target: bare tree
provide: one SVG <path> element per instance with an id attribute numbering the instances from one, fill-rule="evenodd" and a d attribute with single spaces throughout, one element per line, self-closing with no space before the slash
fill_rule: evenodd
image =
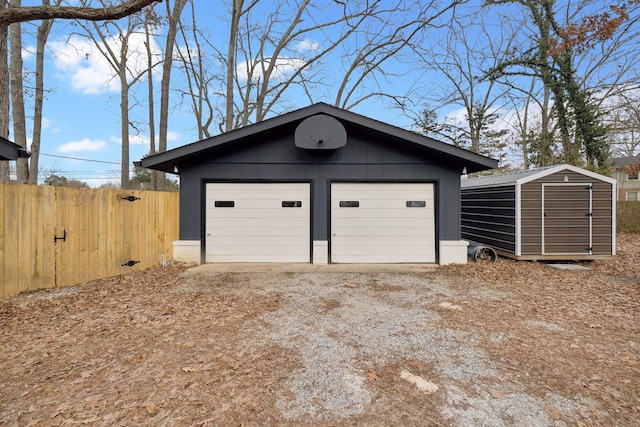
<path id="1" fill-rule="evenodd" d="M 214 119 L 214 109 L 215 97 L 209 92 L 216 78 L 215 73 L 210 72 L 210 66 L 207 62 L 207 57 L 214 56 L 207 54 L 200 40 L 208 38 L 207 34 L 202 34 L 197 24 L 194 2 L 190 0 L 190 26 L 181 21 L 179 27 L 183 47 L 176 50 L 180 63 L 183 68 L 187 86 L 182 92 L 182 96 L 188 98 L 196 121 L 198 141 L 212 136 L 209 129 Z"/>
<path id="2" fill-rule="evenodd" d="M 354 34 L 344 46 L 342 79 L 338 81 L 334 104 L 342 108 L 350 109 L 370 98 L 390 98 L 394 104 L 404 105 L 407 99 L 405 93 L 390 93 L 387 88 L 383 88 L 377 82 L 404 78 L 402 73 L 392 73 L 384 66 L 391 62 L 402 64 L 405 69 L 413 69 L 416 63 L 402 54 L 412 48 L 418 49 L 426 41 L 425 34 L 428 29 L 448 26 L 452 19 L 456 8 L 467 1 L 457 0 L 443 4 L 433 1 L 426 2 L 422 1 L 410 2 L 403 1 L 379 2 L 372 13 L 354 30 Z M 355 45 L 351 39 L 357 40 Z M 347 43 L 354 46 L 349 47 Z"/>
<path id="3" fill-rule="evenodd" d="M 501 82 L 493 76 L 486 74 L 487 70 L 502 62 L 510 53 L 516 40 L 514 31 L 507 20 L 501 20 L 497 30 L 488 26 L 484 19 L 487 11 L 479 10 L 471 16 L 461 17 L 453 20 L 444 39 L 432 45 L 414 47 L 420 59 L 420 66 L 435 73 L 438 82 L 429 87 L 435 87 L 439 84 L 442 88 L 439 92 L 432 92 L 426 95 L 432 105 L 439 109 L 461 108 L 465 117 L 446 117 L 438 133 L 456 145 L 468 148 L 473 152 L 496 156 L 500 155 L 498 146 L 502 145 L 506 126 L 499 123 L 506 101 L 505 96 L 509 89 L 508 82 Z"/>
<path id="4" fill-rule="evenodd" d="M 33 129 L 32 140 L 30 148 L 31 155 L 29 159 L 29 184 L 37 184 L 38 180 L 39 158 L 41 142 L 44 96 L 45 91 L 44 82 L 44 55 L 47 40 L 54 21 L 53 19 L 46 19 L 41 21 L 37 31 L 36 42 L 36 46 L 35 85 Z M 49 0 L 43 0 L 43 5 L 50 5 Z M 59 5 L 63 0 L 55 0 L 55 5 Z"/>
<path id="5" fill-rule="evenodd" d="M 0 9 L 0 25 L 46 19 L 65 19 L 95 21 L 112 20 L 119 19 L 140 11 L 145 7 L 153 3 L 163 1 L 161 0 L 129 0 L 113 5 L 104 5 L 96 8 L 85 6 L 78 7 L 72 6 L 46 5 L 29 7 L 10 7 Z"/>
<path id="6" fill-rule="evenodd" d="M 162 71 L 159 128 L 159 152 L 165 152 L 167 148 L 169 109 L 170 82 L 171 72 L 173 65 L 174 49 L 180 17 L 186 4 L 187 0 L 174 0 L 173 9 L 171 9 L 169 1 L 166 2 L 166 11 L 168 23 Z M 156 183 L 155 187 L 159 190 L 163 190 L 165 186 L 165 174 L 161 172 L 156 175 Z"/>
<path id="7" fill-rule="evenodd" d="M 9 68 L 8 63 L 8 40 L 9 28 L 8 24 L 0 23 L 0 82 L 4 81 L 6 83 L 0 85 L 0 135 L 5 138 L 9 138 L 10 106 Z M 10 180 L 10 163 L 7 161 L 0 161 L 0 183 L 8 183 Z M 7 1 L 0 1 L 0 11 L 4 12 L 4 9 L 8 7 Z"/>
<path id="8" fill-rule="evenodd" d="M 22 47 L 22 35 L 20 23 L 14 23 L 10 25 L 10 85 L 13 126 L 13 138 L 14 142 L 27 151 L 25 110 L 24 103 L 23 72 Z M 29 169 L 28 163 L 26 158 L 19 158 L 16 163 L 16 178 L 18 183 L 22 184 L 27 183 L 28 179 Z M 19 8 L 21 5 L 21 0 L 10 0 L 10 8 Z"/>
<path id="9" fill-rule="evenodd" d="M 27 7 L 10 7 L 7 1 L 0 1 L 0 59 L 0 82 L 5 82 L 4 84 L 0 83 L 0 135 L 9 136 L 9 109 L 10 89 L 9 84 L 10 80 L 9 69 L 7 61 L 8 53 L 9 24 L 44 19 L 78 19 L 98 21 L 109 19 L 118 19 L 139 11 L 150 4 L 162 0 L 129 0 L 113 5 L 95 8 L 86 6 L 72 7 L 64 7 L 45 4 L 41 6 Z M 0 162 L 0 183 L 9 181 L 9 166 L 7 162 Z"/>
<path id="10" fill-rule="evenodd" d="M 617 96 L 608 98 L 608 113 L 605 117 L 606 122 L 610 128 L 609 141 L 612 147 L 613 156 L 620 157 L 632 156 L 640 154 L 640 88 L 636 85 L 634 90 L 627 90 Z"/>
<path id="11" fill-rule="evenodd" d="M 140 69 L 130 63 L 132 53 L 142 54 L 134 51 L 130 40 L 134 35 L 138 35 L 144 25 L 145 20 L 144 15 L 134 14 L 128 16 L 124 22 L 118 21 L 93 22 L 89 24 L 78 21 L 78 25 L 82 27 L 86 32 L 80 36 L 90 39 L 98 51 L 105 59 L 115 74 L 119 85 L 120 113 L 121 163 L 121 169 L 120 184 L 122 189 L 128 188 L 130 179 L 130 127 L 132 123 L 130 116 L 131 109 L 130 100 L 130 93 L 133 86 L 146 75 L 146 69 Z"/>

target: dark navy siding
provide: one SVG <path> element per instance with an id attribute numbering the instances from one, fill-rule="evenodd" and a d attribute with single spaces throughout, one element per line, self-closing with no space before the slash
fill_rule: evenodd
<path id="1" fill-rule="evenodd" d="M 227 181 L 266 182 L 273 181 L 312 182 L 312 239 L 317 240 L 328 240 L 329 214 L 329 189 L 331 181 L 380 181 L 433 182 L 436 186 L 437 202 L 438 240 L 460 240 L 460 176 L 463 166 L 432 154 L 420 147 L 414 147 L 403 141 L 381 140 L 379 135 L 358 126 L 346 126 L 348 138 L 347 145 L 334 151 L 324 152 L 310 151 L 295 147 L 293 136 L 295 127 L 261 134 L 259 140 L 237 141 L 229 148 L 221 147 L 209 153 L 207 157 L 199 158 L 197 163 L 179 165 L 181 190 L 180 238 L 184 240 L 198 240 L 202 238 L 203 189 L 206 182 Z"/>

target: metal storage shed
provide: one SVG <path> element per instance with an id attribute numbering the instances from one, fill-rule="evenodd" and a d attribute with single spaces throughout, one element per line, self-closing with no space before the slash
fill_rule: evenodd
<path id="1" fill-rule="evenodd" d="M 523 260 L 591 260 L 615 255 L 616 205 L 616 180 L 576 167 L 564 164 L 542 168 L 464 180 L 461 184 L 461 238 L 492 246 L 500 255 Z"/>

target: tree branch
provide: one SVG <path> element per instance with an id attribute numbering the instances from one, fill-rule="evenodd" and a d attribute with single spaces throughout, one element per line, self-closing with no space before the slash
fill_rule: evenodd
<path id="1" fill-rule="evenodd" d="M 92 8 L 88 7 L 52 6 L 16 7 L 0 8 L 0 25 L 8 25 L 14 23 L 56 18 L 63 19 L 76 19 L 93 21 L 110 20 L 114 20 L 119 19 L 137 12 L 149 5 L 156 2 L 162 2 L 162 0 L 130 0 L 122 3 L 116 6 Z"/>

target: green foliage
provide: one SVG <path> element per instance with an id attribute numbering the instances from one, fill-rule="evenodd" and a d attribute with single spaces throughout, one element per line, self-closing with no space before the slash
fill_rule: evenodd
<path id="1" fill-rule="evenodd" d="M 85 188 L 89 188 L 89 186 L 86 182 L 73 179 L 69 179 L 63 176 L 52 174 L 44 180 L 44 185 L 55 186 L 68 187 Z"/>
<path id="2" fill-rule="evenodd" d="M 529 158 L 530 163 L 536 167 L 543 167 L 557 164 L 559 160 L 556 154 L 558 151 L 558 147 L 554 140 L 554 136 L 552 132 L 546 132 L 530 131 L 528 136 Z"/>
<path id="3" fill-rule="evenodd" d="M 129 184 L 130 189 L 141 190 L 152 190 L 151 180 L 152 174 L 151 170 L 137 166 L 134 166 L 134 173 L 133 177 L 129 180 L 130 186 Z M 179 191 L 179 185 L 177 181 L 164 177 L 164 191 L 172 191 L 176 192 Z"/>
<path id="4" fill-rule="evenodd" d="M 640 202 L 636 201 L 622 201 L 617 203 L 617 231 L 627 232 L 640 233 Z"/>

